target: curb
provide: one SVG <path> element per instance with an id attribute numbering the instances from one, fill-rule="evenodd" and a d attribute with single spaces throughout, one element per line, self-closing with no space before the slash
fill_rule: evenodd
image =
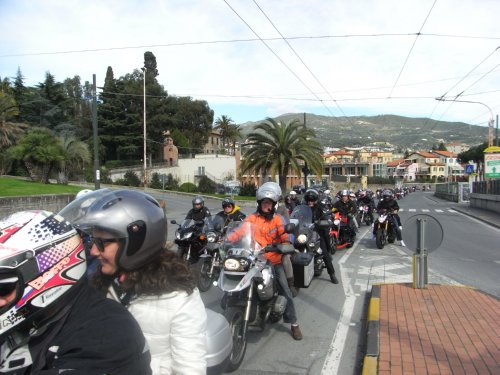
<path id="1" fill-rule="evenodd" d="M 500 228 L 500 225 L 494 222 L 490 219 L 481 217 L 481 216 L 474 213 L 475 212 L 470 212 L 470 211 L 461 207 L 452 207 L 452 209 L 463 214 L 474 218 L 493 227 Z"/>
<path id="2" fill-rule="evenodd" d="M 362 375 L 376 375 L 378 371 L 379 343 L 380 319 L 380 300 L 381 286 L 378 284 L 373 284 L 371 291 L 371 296 L 368 309 L 367 330 L 367 342 L 366 353 L 363 362 L 363 366 Z"/>

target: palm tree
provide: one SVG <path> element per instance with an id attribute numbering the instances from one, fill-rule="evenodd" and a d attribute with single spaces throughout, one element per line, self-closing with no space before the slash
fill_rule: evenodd
<path id="1" fill-rule="evenodd" d="M 28 126 L 27 124 L 8 121 L 19 114 L 19 108 L 16 104 L 14 98 L 4 92 L 0 92 L 0 151 L 16 143 L 19 138 L 23 135 Z"/>
<path id="2" fill-rule="evenodd" d="M 232 137 L 234 132 L 233 129 L 234 124 L 233 120 L 229 117 L 225 115 L 220 116 L 222 117 L 217 118 L 215 122 L 214 122 L 216 130 L 220 130 L 221 134 L 222 142 L 224 150 L 226 146 L 226 141 Z"/>
<path id="3" fill-rule="evenodd" d="M 307 128 L 297 120 L 293 120 L 288 124 L 278 122 L 271 118 L 267 118 L 266 121 L 256 126 L 253 133 L 248 136 L 245 146 L 248 146 L 244 152 L 241 167 L 241 172 L 255 171 L 256 172 L 263 171 L 265 174 L 269 168 L 271 175 L 278 175 L 280 186 L 284 192 L 286 188 L 286 177 L 290 167 L 300 178 L 302 170 L 302 162 L 307 163 L 309 169 L 313 170 L 317 175 L 321 175 L 323 162 L 321 155 L 322 151 L 321 145 L 315 139 L 315 133 L 313 129 Z"/>
<path id="4" fill-rule="evenodd" d="M 28 132 L 19 142 L 16 146 L 9 148 L 9 154 L 13 159 L 22 161 L 27 170 L 32 181 L 48 183 L 50 174 L 53 168 L 63 161 L 65 156 L 64 151 L 60 142 L 52 133 L 49 129 L 37 127 Z"/>
<path id="5" fill-rule="evenodd" d="M 82 171 L 84 166 L 90 163 L 91 159 L 91 154 L 88 145 L 84 142 L 80 141 L 71 133 L 64 133 L 58 137 L 64 151 L 65 156 L 63 161 L 59 164 L 58 179 L 58 183 L 66 184 L 70 173 L 75 172 Z"/>

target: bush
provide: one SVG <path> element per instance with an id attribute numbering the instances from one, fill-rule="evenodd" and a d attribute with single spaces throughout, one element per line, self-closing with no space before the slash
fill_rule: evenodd
<path id="1" fill-rule="evenodd" d="M 124 174 L 124 178 L 123 179 L 126 186 L 129 186 L 138 187 L 141 185 L 141 181 L 137 175 L 134 171 L 129 170 Z"/>
<path id="2" fill-rule="evenodd" d="M 170 172 L 167 176 L 165 183 L 165 189 L 170 190 L 175 190 L 179 189 L 179 180 L 178 178 L 174 178 L 172 174 Z"/>
<path id="3" fill-rule="evenodd" d="M 198 188 L 199 192 L 204 193 L 208 193 L 212 194 L 215 193 L 216 187 L 216 183 L 206 176 L 202 176 L 199 181 L 198 184 Z"/>
<path id="4" fill-rule="evenodd" d="M 154 173 L 153 173 L 149 186 L 150 188 L 157 189 L 162 189 L 163 185 L 161 181 L 160 180 L 160 175 L 156 172 Z"/>
<path id="5" fill-rule="evenodd" d="M 184 184 L 180 185 L 179 190 L 181 192 L 195 193 L 199 191 L 198 190 L 195 184 L 188 182 L 186 183 L 182 183 Z"/>
<path id="6" fill-rule="evenodd" d="M 257 190 L 254 184 L 252 183 L 244 183 L 241 187 L 239 194 L 241 196 L 256 196 L 256 190 Z"/>

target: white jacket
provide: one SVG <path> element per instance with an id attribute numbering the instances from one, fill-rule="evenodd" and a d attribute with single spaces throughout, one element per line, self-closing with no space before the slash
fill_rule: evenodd
<path id="1" fill-rule="evenodd" d="M 153 375 L 174 374 L 205 375 L 207 365 L 206 358 L 206 332 L 207 318 L 205 308 L 198 290 L 196 288 L 190 296 L 185 292 L 173 292 L 159 296 L 142 296 L 132 301 L 128 308 L 139 324 L 149 345 L 152 359 L 151 366 Z"/>

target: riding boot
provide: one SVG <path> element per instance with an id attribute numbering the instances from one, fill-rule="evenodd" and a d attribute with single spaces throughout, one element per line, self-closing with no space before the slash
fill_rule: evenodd
<path id="1" fill-rule="evenodd" d="M 287 282 L 293 297 L 296 297 L 298 295 L 299 291 L 299 289 L 294 286 L 294 279 L 293 277 L 291 278 L 287 278 Z"/>

